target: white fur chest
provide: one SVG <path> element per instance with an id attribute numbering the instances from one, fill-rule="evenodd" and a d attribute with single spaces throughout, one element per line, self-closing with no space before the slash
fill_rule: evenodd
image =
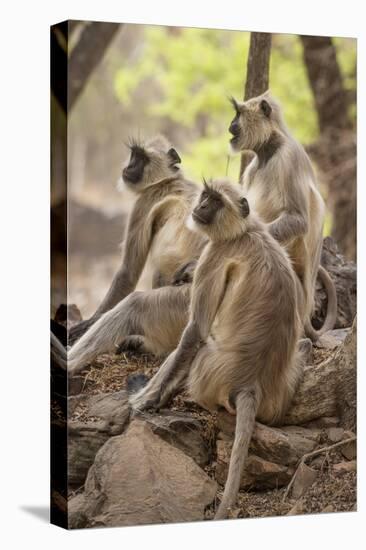
<path id="1" fill-rule="evenodd" d="M 255 211 L 260 216 L 264 222 L 269 223 L 281 213 L 282 209 L 281 196 L 279 196 L 278 189 L 275 185 L 270 185 L 268 181 L 259 169 L 258 171 L 252 171 L 250 180 L 249 178 L 244 179 L 243 186 L 243 190 L 249 204 L 249 207 Z"/>

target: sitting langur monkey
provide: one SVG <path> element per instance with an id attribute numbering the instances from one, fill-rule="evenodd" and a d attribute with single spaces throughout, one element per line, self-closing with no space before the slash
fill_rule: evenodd
<path id="1" fill-rule="evenodd" d="M 293 396 L 301 369 L 301 357 L 297 347 L 301 324 L 298 312 L 296 288 L 299 284 L 286 251 L 269 233 L 267 228 L 254 213 L 249 213 L 249 206 L 241 188 L 224 181 L 215 181 L 205 186 L 189 219 L 188 227 L 210 238 L 196 266 L 191 293 L 190 318 L 176 350 L 170 354 L 157 373 L 144 388 L 130 397 L 130 403 L 134 411 L 163 406 L 174 393 L 186 385 L 191 396 L 198 404 L 212 411 L 222 405 L 231 413 L 236 414 L 236 428 L 228 475 L 224 493 L 216 518 L 224 518 L 236 500 L 243 468 L 256 417 L 267 424 L 275 424 L 281 421 Z"/>
<path id="2" fill-rule="evenodd" d="M 334 284 L 326 270 L 319 264 L 323 239 L 324 202 L 317 188 L 314 173 L 309 159 L 304 149 L 290 134 L 284 122 L 279 104 L 267 93 L 244 102 L 231 100 L 236 113 L 228 130 L 233 136 L 230 142 L 233 150 L 237 152 L 248 150 L 254 151 L 256 155 L 244 172 L 242 183 L 244 193 L 251 206 L 268 226 L 271 235 L 286 247 L 296 273 L 300 279 L 303 292 L 303 312 L 302 317 L 306 335 L 315 341 L 325 332 L 333 328 L 337 312 L 337 298 Z M 327 291 L 328 301 L 327 317 L 320 331 L 316 331 L 311 324 L 311 319 L 314 303 L 315 285 L 318 274 Z"/>
<path id="3" fill-rule="evenodd" d="M 122 183 L 138 197 L 129 219 L 124 246 L 124 252 L 121 265 L 112 282 L 111 286 L 102 302 L 90 319 L 83 321 L 71 329 L 69 335 L 69 344 L 74 342 L 107 311 L 111 309 L 135 289 L 148 257 L 153 271 L 153 289 L 172 283 L 174 272 L 193 258 L 198 257 L 202 239 L 191 240 L 187 238 L 188 232 L 180 221 L 186 214 L 186 202 L 190 206 L 197 190 L 197 186 L 185 179 L 179 166 L 181 159 L 176 151 L 163 136 L 156 136 L 144 144 L 132 140 L 130 144 L 130 157 L 122 172 Z"/>
<path id="4" fill-rule="evenodd" d="M 185 221 L 199 190 L 198 186 L 186 180 L 177 166 L 180 161 L 178 154 L 160 135 L 144 145 L 132 143 L 129 162 L 123 171 L 123 180 L 138 196 L 128 222 L 122 263 L 104 300 L 90 320 L 76 326 L 76 330 L 91 327 L 71 349 L 68 354 L 70 373 L 76 373 L 102 353 L 130 349 L 143 349 L 157 355 L 168 353 L 176 347 L 188 318 L 189 297 L 190 285 L 171 286 L 175 273 L 184 265 L 198 258 L 205 243 L 203 235 L 194 234 L 186 227 Z M 147 260 L 151 263 L 153 274 L 153 290 L 142 292 L 134 291 Z"/>

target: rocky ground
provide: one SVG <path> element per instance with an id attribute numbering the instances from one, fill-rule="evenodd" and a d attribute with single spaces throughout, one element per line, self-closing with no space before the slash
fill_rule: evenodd
<path id="1" fill-rule="evenodd" d="M 311 475 L 302 476 L 294 490 L 286 496 L 285 493 L 294 472 L 298 455 L 289 460 L 294 463 L 292 467 L 279 471 L 269 464 L 250 464 L 249 468 L 253 470 L 248 480 L 242 483 L 243 487 L 240 492 L 237 506 L 230 512 L 233 518 L 276 516 L 310 513 L 352 511 L 356 509 L 356 462 L 355 446 L 350 452 L 347 446 L 326 450 L 306 462 Z M 197 406 L 184 395 L 178 395 L 164 413 L 170 420 L 178 413 L 183 415 L 182 424 L 192 423 L 191 431 L 197 429 L 193 423 L 196 421 L 200 437 L 193 441 L 192 435 L 181 434 L 181 440 L 187 439 L 186 444 L 191 455 L 211 479 L 218 483 L 214 499 L 204 511 L 204 519 L 212 519 L 222 494 L 229 456 L 225 453 L 226 447 L 230 449 L 231 434 L 220 430 L 225 428 L 226 413 L 211 414 Z M 90 417 L 89 398 L 116 393 L 125 387 L 126 378 L 130 373 L 142 372 L 150 377 L 158 369 L 158 362 L 152 357 L 127 354 L 121 357 L 105 355 L 99 358 L 90 369 L 85 372 L 84 385 L 80 394 L 72 400 L 71 422 L 80 423 L 80 430 L 91 422 L 99 423 L 99 416 Z M 353 433 L 339 427 L 339 417 L 329 417 L 318 421 L 303 429 L 305 440 L 312 443 L 305 445 L 304 450 L 308 451 L 331 446 L 345 438 L 353 437 Z M 314 348 L 314 363 L 319 364 L 333 356 L 335 349 Z M 70 497 L 81 492 L 78 486 L 82 481 L 81 477 L 71 488 Z M 71 460 L 81 462 L 78 458 L 79 449 Z M 262 455 L 268 457 L 269 450 L 262 450 Z M 171 429 L 176 430 L 173 421 Z M 301 454 L 301 444 L 297 442 Z M 180 449 L 187 451 L 181 444 Z M 176 445 L 178 441 L 169 441 Z M 84 441 L 80 446 L 88 444 Z M 104 438 L 97 442 L 104 442 Z"/>
<path id="2" fill-rule="evenodd" d="M 57 374 L 53 378 L 52 423 L 55 442 L 61 441 L 67 427 L 68 453 L 63 455 L 68 464 L 68 479 L 67 490 L 61 480 L 54 480 L 53 506 L 65 514 L 68 508 L 68 526 L 72 528 L 205 520 L 212 520 L 221 498 L 228 469 L 235 419 L 223 410 L 213 414 L 203 410 L 183 394 L 178 395 L 167 409 L 130 418 L 125 388 L 127 375 L 141 372 L 151 378 L 161 364 L 155 357 L 127 354 L 119 356 L 103 355 L 69 383 L 67 399 L 60 397 Z M 270 427 L 257 423 L 255 429 L 237 503 L 230 513 L 231 518 L 256 517 L 351 511 L 356 510 L 356 378 L 355 265 L 347 262 L 328 247 L 325 252 L 331 257 L 327 267 L 336 281 L 339 305 L 336 329 L 323 336 L 316 347 L 308 348 L 303 380 L 283 426 Z M 317 311 L 321 319 L 325 298 L 320 288 L 317 294 Z M 59 454 L 65 453 L 61 444 Z"/>

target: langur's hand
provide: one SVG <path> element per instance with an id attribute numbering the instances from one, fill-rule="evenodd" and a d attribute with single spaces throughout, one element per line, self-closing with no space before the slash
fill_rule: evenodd
<path id="1" fill-rule="evenodd" d="M 186 264 L 175 273 L 173 279 L 173 285 L 175 286 L 179 286 L 184 284 L 191 283 L 193 280 L 194 271 L 196 267 L 197 263 L 197 260 L 192 260 L 192 261 Z"/>

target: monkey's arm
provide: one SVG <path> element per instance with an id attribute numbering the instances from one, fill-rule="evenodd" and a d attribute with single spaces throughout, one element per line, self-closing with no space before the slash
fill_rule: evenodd
<path id="1" fill-rule="evenodd" d="M 279 242 L 284 243 L 293 238 L 306 234 L 308 230 L 308 222 L 305 215 L 298 211 L 284 211 L 277 219 L 270 223 L 267 226 L 272 236 Z"/>
<path id="2" fill-rule="evenodd" d="M 198 265 L 192 290 L 191 311 L 190 320 L 183 333 L 177 349 L 170 354 L 157 373 L 144 388 L 130 399 L 131 407 L 137 411 L 153 407 L 158 408 L 164 405 L 182 386 L 185 380 L 192 362 L 200 349 L 205 343 L 209 335 L 211 327 L 224 296 L 228 280 L 231 264 L 224 265 L 220 271 L 216 270 L 212 273 L 202 276 L 207 268 L 204 261 Z"/>
<path id="3" fill-rule="evenodd" d="M 170 198 L 165 198 L 154 206 L 146 217 L 144 211 L 145 207 L 140 200 L 137 201 L 131 214 L 128 224 L 121 266 L 117 272 L 107 293 L 101 304 L 91 318 L 76 325 L 70 330 L 69 337 L 69 343 L 72 343 L 82 336 L 101 316 L 104 313 L 112 308 L 134 290 L 145 265 L 153 239 L 156 226 Z"/>

